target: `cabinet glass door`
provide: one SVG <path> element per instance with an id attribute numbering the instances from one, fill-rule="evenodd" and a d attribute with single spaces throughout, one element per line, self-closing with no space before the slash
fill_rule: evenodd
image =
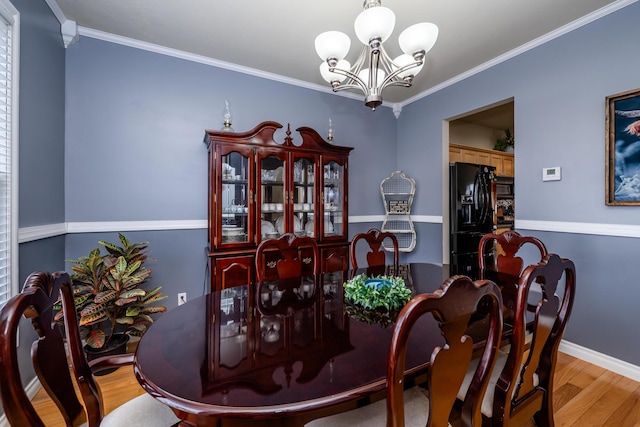
<path id="1" fill-rule="evenodd" d="M 285 181 L 287 177 L 284 160 L 274 155 L 270 155 L 260 160 L 260 192 L 261 214 L 261 223 L 260 227 L 262 239 L 276 238 L 287 232 L 287 228 L 288 224 L 285 223 L 285 215 L 288 200 L 285 197 Z"/>
<path id="2" fill-rule="evenodd" d="M 311 237 L 315 237 L 316 229 L 314 225 L 315 177 L 316 164 L 314 158 L 299 158 L 294 160 L 293 173 L 293 188 L 292 192 L 293 204 L 294 226 L 294 233 L 298 235 L 307 235 Z"/>
<path id="3" fill-rule="evenodd" d="M 221 183 L 220 204 L 222 212 L 221 230 L 222 244 L 233 243 L 244 243 L 248 242 L 249 236 L 249 223 L 250 189 L 248 177 L 249 175 L 249 158 L 236 150 L 229 153 L 221 155 Z"/>
<path id="4" fill-rule="evenodd" d="M 338 236 L 344 236 L 346 226 L 343 222 L 344 196 L 344 167 L 335 161 L 330 161 L 323 166 L 323 200 L 324 222 L 321 228 L 323 237 Z"/>

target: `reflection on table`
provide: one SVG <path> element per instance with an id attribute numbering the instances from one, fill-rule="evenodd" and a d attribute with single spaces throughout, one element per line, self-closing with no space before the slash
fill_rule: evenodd
<path id="1" fill-rule="evenodd" d="M 207 336 L 206 374 L 203 378 L 202 390 L 207 393 L 216 392 L 227 394 L 238 388 L 248 388 L 261 395 L 276 393 L 284 387 L 290 388 L 292 380 L 302 384 L 316 377 L 320 371 L 333 357 L 353 349 L 349 341 L 348 320 L 342 311 L 342 296 L 337 292 L 341 277 L 326 277 L 320 289 L 312 278 L 263 282 L 256 286 L 248 285 L 226 289 L 212 295 L 207 305 L 209 330 Z"/>

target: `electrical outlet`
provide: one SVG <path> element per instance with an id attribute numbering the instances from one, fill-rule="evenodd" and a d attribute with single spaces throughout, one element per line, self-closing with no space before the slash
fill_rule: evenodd
<path id="1" fill-rule="evenodd" d="M 187 296 L 186 292 L 181 292 L 183 293 L 178 293 L 178 305 L 181 305 L 187 302 Z"/>

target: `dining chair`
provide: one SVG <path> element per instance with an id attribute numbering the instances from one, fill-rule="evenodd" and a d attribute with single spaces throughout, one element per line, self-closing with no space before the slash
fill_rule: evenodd
<path id="1" fill-rule="evenodd" d="M 513 230 L 509 230 L 500 234 L 488 233 L 480 239 L 478 251 L 479 271 L 479 278 L 495 279 L 489 276 L 490 270 L 494 269 L 493 273 L 500 282 L 505 310 L 505 323 L 511 323 L 511 318 L 514 310 L 517 291 L 516 285 L 525 265 L 537 264 L 548 254 L 547 248 L 541 240 L 532 236 L 524 236 Z M 490 253 L 494 255 L 495 265 L 490 269 L 486 262 Z M 532 296 L 534 300 L 541 294 L 540 288 L 534 285 Z M 531 312 L 535 311 L 535 304 L 529 304 L 528 308 Z M 524 246 L 533 248 L 532 250 L 520 251 Z M 523 255 L 528 260 L 526 264 Z M 495 247 L 489 243 L 495 243 Z"/>
<path id="2" fill-rule="evenodd" d="M 258 245 L 255 256 L 256 278 L 259 283 L 265 280 L 296 278 L 306 274 L 319 274 L 320 270 L 320 252 L 317 243 L 313 238 L 306 236 L 297 236 L 292 233 L 287 233 L 276 239 L 270 239 L 264 240 Z"/>
<path id="3" fill-rule="evenodd" d="M 553 383 L 556 366 L 558 348 L 573 306 L 576 282 L 575 266 L 571 260 L 560 257 L 556 254 L 547 254 L 540 263 L 528 266 L 522 274 L 519 281 L 513 328 L 508 354 L 500 350 L 495 368 L 482 404 L 482 413 L 486 423 L 495 426 L 512 426 L 525 425 L 533 418 L 538 426 L 554 427 L 553 410 Z M 527 307 L 530 300 L 531 289 L 534 284 L 541 286 L 542 292 L 535 305 L 535 314 L 531 315 Z M 472 373 L 472 363 L 458 395 L 459 399 L 464 398 Z"/>
<path id="4" fill-rule="evenodd" d="M 389 239 L 393 248 L 393 261 L 394 271 L 397 271 L 399 260 L 399 250 L 398 241 L 395 235 L 389 232 L 384 232 L 376 228 L 372 228 L 365 233 L 359 233 L 353 236 L 350 246 L 350 254 L 353 271 L 357 270 L 360 266 L 358 263 L 357 251 L 358 243 L 362 240 L 366 241 L 369 246 L 369 250 L 366 254 L 367 266 L 371 272 L 375 272 L 380 269 L 380 275 L 384 273 L 383 267 L 387 264 L 385 251 L 382 245 L 385 239 Z"/>
<path id="5" fill-rule="evenodd" d="M 397 427 L 405 426 L 436 427 L 449 425 L 449 418 L 455 403 L 457 393 L 465 376 L 475 348 L 482 346 L 482 356 L 475 369 L 469 393 L 461 407 L 460 422 L 463 427 L 480 426 L 482 421 L 480 404 L 495 362 L 502 329 L 501 295 L 498 287 L 491 281 L 483 280 L 474 282 L 466 276 L 453 276 L 443 283 L 439 290 L 433 293 L 414 296 L 401 311 L 394 327 L 388 356 L 386 390 L 386 399 L 351 411 L 315 420 L 307 424 L 308 427 L 353 426 L 378 426 Z M 414 386 L 404 390 L 407 386 L 404 379 L 405 361 L 411 338 L 411 328 L 427 314 L 440 329 L 445 341 L 431 353 L 422 355 L 425 361 L 430 361 L 427 375 L 426 390 Z M 484 309 L 488 310 L 490 322 L 483 341 L 474 342 L 465 332 L 473 315 Z"/>
<path id="6" fill-rule="evenodd" d="M 146 393 L 104 415 L 104 406 L 100 390 L 92 374 L 102 368 L 118 366 L 133 362 L 133 355 L 104 357 L 88 363 L 83 353 L 69 275 L 63 272 L 54 273 L 34 272 L 26 279 L 22 292 L 10 299 L 0 310 L 0 393 L 5 416 L 12 426 L 45 427 L 44 423 L 34 408 L 22 385 L 18 349 L 18 333 L 22 316 L 29 319 L 36 333 L 35 339 L 31 346 L 31 357 L 34 370 L 41 385 L 56 405 L 67 426 L 107 427 L 118 426 L 168 426 L 177 425 L 179 421 L 170 408 Z M 59 325 L 53 321 L 56 302 L 62 293 L 65 328 L 64 336 Z M 78 384 L 82 404 L 74 389 L 74 381 Z M 65 336 L 72 368 L 70 371 L 65 345 Z M 26 342 L 27 334 L 23 332 L 21 339 Z"/>
<path id="7" fill-rule="evenodd" d="M 478 259 L 481 278 L 488 268 L 487 263 L 487 258 L 489 254 L 496 250 L 495 257 L 495 268 L 497 272 L 503 273 L 518 277 L 523 270 L 524 262 L 523 258 L 516 255 L 525 244 L 531 244 L 535 246 L 540 254 L 539 258 L 535 259 L 535 263 L 544 258 L 548 253 L 547 249 L 542 241 L 532 236 L 523 236 L 514 230 L 508 230 L 500 234 L 487 233 L 480 239 L 478 247 Z M 499 252 L 494 246 L 489 247 L 489 243 L 494 243 L 500 248 Z"/>

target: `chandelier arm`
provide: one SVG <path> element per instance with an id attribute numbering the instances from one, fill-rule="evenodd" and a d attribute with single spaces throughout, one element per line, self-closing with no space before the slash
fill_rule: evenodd
<path id="1" fill-rule="evenodd" d="M 400 80 L 396 80 L 385 83 L 385 85 L 383 88 L 383 89 L 390 86 L 409 87 L 413 86 L 412 85 L 412 83 L 407 82 L 403 80 L 399 79 Z"/>
<path id="2" fill-rule="evenodd" d="M 340 84 L 332 87 L 334 92 L 341 90 L 352 88 L 357 88 L 361 90 L 366 94 L 367 92 L 367 88 L 363 81 L 355 74 L 351 71 L 333 67 L 332 69 L 330 66 L 329 71 L 346 76 L 351 80 L 357 84 L 357 85 L 346 83 L 348 84 Z"/>
<path id="3" fill-rule="evenodd" d="M 336 92 L 348 89 L 358 89 L 362 91 L 362 89 L 361 85 L 351 84 L 340 84 L 340 85 L 333 87 L 332 88 L 333 91 Z"/>
<path id="4" fill-rule="evenodd" d="M 370 48 L 368 45 L 363 45 L 356 61 L 353 65 L 351 69 L 353 73 L 357 75 L 358 72 L 362 69 L 365 64 L 369 54 Z"/>
<path id="5" fill-rule="evenodd" d="M 408 80 L 396 77 L 401 73 L 421 65 L 421 61 L 406 65 L 397 69 L 386 77 L 381 86 L 381 90 L 389 86 L 398 86 L 411 87 L 413 76 Z M 400 84 L 393 84 L 393 82 L 402 83 Z"/>

